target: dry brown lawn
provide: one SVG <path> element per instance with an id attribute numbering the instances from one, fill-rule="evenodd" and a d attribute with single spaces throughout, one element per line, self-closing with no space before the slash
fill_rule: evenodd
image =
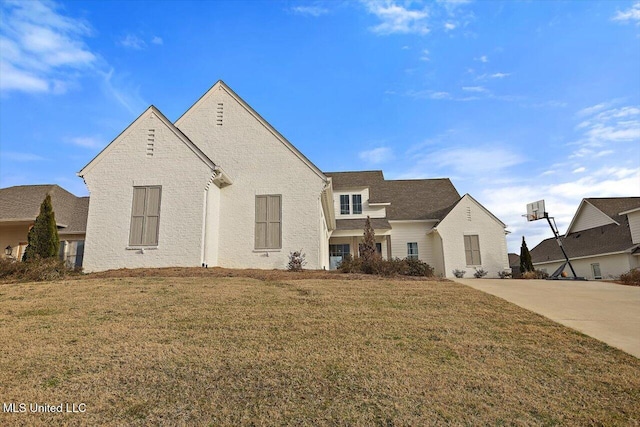
<path id="1" fill-rule="evenodd" d="M 25 413 L 0 413 L 0 425 L 397 425 L 637 425 L 640 421 L 640 360 L 616 349 L 490 295 L 448 281 L 346 280 L 333 274 L 329 279 L 282 275 L 276 278 L 220 277 L 208 272 L 204 277 L 96 277 L 44 283 L 0 284 L 0 396 L 3 403 L 86 404 L 85 413 L 37 414 Z"/>

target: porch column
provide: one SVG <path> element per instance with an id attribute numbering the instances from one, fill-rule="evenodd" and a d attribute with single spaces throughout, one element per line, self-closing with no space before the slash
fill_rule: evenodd
<path id="1" fill-rule="evenodd" d="M 391 243 L 391 237 L 390 235 L 386 235 L 387 254 L 387 260 L 390 260 L 392 256 Z"/>
<path id="2" fill-rule="evenodd" d="M 359 257 L 359 256 L 358 237 L 352 237 L 351 246 L 353 249 L 354 253 L 353 257 L 354 259 Z"/>

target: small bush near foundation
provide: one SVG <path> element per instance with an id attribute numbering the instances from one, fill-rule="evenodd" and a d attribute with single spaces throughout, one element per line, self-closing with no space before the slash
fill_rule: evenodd
<path id="1" fill-rule="evenodd" d="M 498 272 L 498 275 L 500 279 L 504 279 L 511 278 L 512 274 L 511 271 L 505 270 L 503 270 Z"/>
<path id="2" fill-rule="evenodd" d="M 629 271 L 629 272 L 625 273 L 620 276 L 620 281 L 625 284 L 627 285 L 640 286 L 640 269 L 636 268 Z"/>
<path id="3" fill-rule="evenodd" d="M 405 258 L 404 263 L 405 261 L 406 266 L 405 275 L 412 276 L 420 276 L 431 277 L 434 275 L 434 271 L 433 267 L 422 261 L 418 259 L 414 258 Z"/>
<path id="4" fill-rule="evenodd" d="M 474 277 L 477 278 L 481 278 L 487 275 L 488 273 L 488 272 L 481 268 L 480 269 L 476 268 L 475 270 Z"/>
<path id="5" fill-rule="evenodd" d="M 455 277 L 458 278 L 463 278 L 467 271 L 463 270 L 456 269 L 452 271 Z"/>
<path id="6" fill-rule="evenodd" d="M 522 278 L 527 279 L 546 279 L 550 276 L 549 275 L 548 273 L 541 270 L 536 270 L 532 271 L 523 273 Z"/>
<path id="7" fill-rule="evenodd" d="M 307 264 L 306 259 L 306 254 L 300 250 L 298 251 L 290 252 L 289 257 L 289 261 L 286 268 L 290 271 L 302 271 L 303 267 Z"/>
<path id="8" fill-rule="evenodd" d="M 30 261 L 21 262 L 11 259 L 0 259 L 0 280 L 13 281 L 48 281 L 61 279 L 66 277 L 67 275 L 80 272 L 80 270 L 72 270 L 67 267 L 64 262 L 56 258 L 49 258 L 47 259 L 37 258 Z"/>
<path id="9" fill-rule="evenodd" d="M 362 258 L 353 258 L 350 256 L 345 256 L 338 268 L 342 273 L 358 273 L 371 274 L 383 276 L 394 276 L 398 275 L 411 276 L 432 277 L 434 273 L 433 268 L 420 260 L 404 258 L 405 259 L 395 258 L 387 260 L 377 256 L 365 263 Z"/>

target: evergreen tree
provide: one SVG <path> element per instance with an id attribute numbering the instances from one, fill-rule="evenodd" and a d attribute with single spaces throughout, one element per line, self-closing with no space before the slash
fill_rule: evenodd
<path id="1" fill-rule="evenodd" d="M 527 272 L 534 271 L 534 267 L 532 263 L 531 256 L 526 243 L 524 235 L 522 238 L 522 242 L 520 256 L 520 272 L 523 273 Z"/>
<path id="2" fill-rule="evenodd" d="M 367 216 L 364 228 L 364 242 L 362 246 L 361 256 L 363 263 L 363 269 L 365 273 L 371 274 L 373 271 L 373 265 L 375 260 L 376 254 L 375 236 L 375 232 L 371 224 L 369 216 Z"/>
<path id="3" fill-rule="evenodd" d="M 59 237 L 56 223 L 51 201 L 51 197 L 48 193 L 40 207 L 40 211 L 33 226 L 28 234 L 28 244 L 23 257 L 23 261 L 29 261 L 41 258 L 53 258 L 58 256 L 59 244 Z"/>

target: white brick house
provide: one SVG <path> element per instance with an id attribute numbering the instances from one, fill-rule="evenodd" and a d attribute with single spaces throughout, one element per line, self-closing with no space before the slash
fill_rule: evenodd
<path id="1" fill-rule="evenodd" d="M 344 220 L 364 222 L 367 214 L 372 217 L 386 257 L 406 257 L 406 243 L 415 243 L 419 258 L 435 266 L 440 275 L 451 275 L 450 269 L 482 266 L 494 274 L 508 267 L 504 225 L 469 196 L 461 198 L 456 191 L 411 194 L 412 184 L 402 185 L 403 181 L 385 181 L 381 172 L 353 172 L 374 181 L 359 183 L 361 214 L 350 205 L 351 218 L 339 213 L 342 192 L 334 194 L 336 187 L 344 190 L 339 174 L 325 174 L 321 171 L 225 84 L 220 80 L 173 124 L 156 107 L 150 107 L 78 173 L 85 181 L 90 193 L 84 260 L 85 272 L 121 268 L 205 265 L 244 268 L 285 268 L 290 251 L 303 249 L 310 269 L 332 268 L 330 250 L 335 251 L 339 242 L 347 238 L 351 253 L 357 256 L 357 237 L 362 235 L 362 228 L 346 230 Z M 376 201 L 370 195 L 385 198 L 379 183 L 405 188 L 403 195 L 450 214 L 431 218 L 405 218 L 392 212 L 404 202 L 395 199 Z M 481 264 L 468 264 L 465 260 L 465 241 L 461 229 L 480 237 Z M 464 218 L 466 206 L 478 211 L 472 226 L 456 218 Z M 460 242 L 448 244 L 454 233 Z M 354 200 L 349 192 L 349 204 Z"/>

